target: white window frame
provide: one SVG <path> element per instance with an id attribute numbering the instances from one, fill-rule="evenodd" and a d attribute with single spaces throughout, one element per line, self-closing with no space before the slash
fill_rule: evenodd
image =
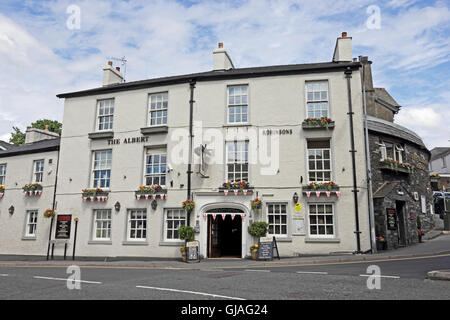
<path id="1" fill-rule="evenodd" d="M 271 202 L 266 204 L 266 220 L 269 225 L 268 232 L 268 236 L 273 237 L 271 236 L 280 237 L 288 237 L 289 233 L 289 208 L 288 203 L 284 202 Z M 269 210 L 272 205 L 275 210 L 275 206 L 279 207 L 279 212 L 273 211 L 275 212 L 270 213 Z M 277 223 L 275 217 L 274 218 L 273 222 L 270 222 L 270 216 L 277 216 L 276 215 L 280 216 L 279 221 Z M 286 226 L 286 232 L 282 234 L 282 226 Z M 276 227 L 279 226 L 280 233 L 276 233 Z M 284 206 L 286 212 L 282 214 L 282 206 Z M 282 222 L 283 215 L 285 218 L 285 222 Z M 272 233 L 271 230 L 271 226 L 273 226 Z"/>
<path id="2" fill-rule="evenodd" d="M 32 182 L 35 183 L 43 183 L 44 174 L 45 160 L 43 159 L 39 159 L 41 160 L 37 160 L 33 161 L 33 175 Z M 40 179 L 37 178 L 39 177 Z"/>
<path id="3" fill-rule="evenodd" d="M 182 208 L 169 208 L 165 209 L 164 216 L 164 241 L 169 241 L 178 242 L 181 240 L 178 233 L 178 237 L 174 237 L 175 233 L 178 232 L 178 228 L 183 225 L 186 226 L 187 224 L 187 215 L 186 211 Z M 178 216 L 173 216 L 169 219 L 169 213 L 176 214 Z M 168 235 L 169 231 L 173 237 L 169 237 Z M 176 228 L 175 223 L 178 223 Z M 172 224 L 169 223 L 172 222 Z"/>
<path id="4" fill-rule="evenodd" d="M 145 155 L 144 178 L 144 185 L 154 185 L 158 184 L 165 188 L 167 181 L 167 153 L 164 151 L 155 151 L 148 148 Z M 159 162 L 156 166 L 152 159 L 152 165 L 149 165 L 149 157 L 152 157 L 153 160 L 155 156 L 159 156 Z M 153 183 L 157 177 L 160 183 Z M 151 179 L 151 183 L 147 183 L 147 178 Z M 152 173 L 148 173 L 149 168 L 151 168 Z M 161 183 L 162 178 L 164 178 L 164 183 Z M 165 162 L 162 161 L 162 158 L 165 158 Z M 155 171 L 159 171 L 156 174 Z"/>
<path id="5" fill-rule="evenodd" d="M 310 238 L 336 238 L 336 224 L 335 207 L 334 203 L 325 202 L 327 203 L 308 203 L 308 234 Z M 327 226 L 332 226 L 333 230 L 333 234 L 327 234 Z M 311 232 L 311 226 L 316 226 L 317 230 L 316 235 Z M 325 234 L 319 234 L 320 225 L 324 227 Z M 315 206 L 317 212 L 313 213 L 311 212 L 311 206 Z M 323 207 L 324 211 L 323 213 L 319 213 L 318 206 Z M 312 223 L 311 216 L 316 216 L 316 223 Z M 319 223 L 319 216 L 324 216 L 323 223 Z M 327 223 L 327 216 L 331 216 L 332 223 Z M 327 213 L 327 206 L 331 206 L 331 213 Z"/>
<path id="6" fill-rule="evenodd" d="M 167 125 L 169 97 L 168 92 L 161 92 L 159 93 L 155 93 L 149 94 L 148 103 L 148 127 L 162 126 L 166 126 Z M 158 119 L 161 119 L 160 123 L 158 123 Z M 154 119 L 154 124 L 151 123 Z"/>
<path id="7" fill-rule="evenodd" d="M 114 97 L 109 99 L 105 99 L 99 100 L 97 102 L 97 120 L 96 127 L 97 131 L 101 132 L 104 131 L 113 131 L 114 121 L 115 101 Z M 102 123 L 101 119 L 103 119 L 108 120 Z M 110 103 L 107 106 L 106 103 Z"/>
<path id="8" fill-rule="evenodd" d="M 307 145 L 307 174 L 309 183 L 317 182 L 322 183 L 329 182 L 333 180 L 332 173 L 333 175 L 332 157 L 331 148 L 331 141 L 329 141 L 330 147 L 328 148 L 310 148 L 309 149 Z M 310 159 L 309 151 L 314 151 L 315 155 L 313 160 Z M 317 151 L 320 151 L 322 154 L 322 160 L 317 159 Z M 310 172 L 315 172 L 316 176 L 315 180 L 312 180 L 311 177 Z M 310 169 L 310 161 L 314 161 L 315 169 Z M 317 180 L 317 173 L 322 173 L 322 180 Z M 324 158 L 324 154 L 327 150 L 329 154 L 329 159 L 325 159 Z M 317 165 L 318 161 L 321 161 L 322 169 L 317 169 Z M 329 162 L 329 169 L 325 169 L 325 161 L 328 160 Z M 329 178 L 327 181 L 325 178 L 325 173 L 329 171 Z"/>
<path id="9" fill-rule="evenodd" d="M 403 161 L 403 156 L 402 152 L 404 152 L 404 148 L 399 144 L 394 144 L 394 154 L 395 160 L 396 160 L 400 163 L 404 162 Z"/>
<path id="10" fill-rule="evenodd" d="M 226 161 L 225 167 L 226 181 L 245 181 L 249 182 L 249 141 L 227 141 L 225 145 L 226 151 Z M 236 165 L 241 165 L 241 170 L 238 172 L 235 170 L 231 173 L 228 167 L 229 165 L 233 165 L 236 170 Z M 230 160 L 230 156 L 231 156 L 229 148 L 230 145 L 234 145 L 234 149 L 230 151 L 234 154 L 233 160 Z M 246 165 L 248 170 L 242 170 L 242 167 Z M 231 179 L 229 176 L 230 173 L 234 176 Z M 243 144 L 243 149 L 237 146 L 242 146 Z M 247 176 L 247 179 L 244 179 L 245 175 Z"/>
<path id="11" fill-rule="evenodd" d="M 24 236 L 27 238 L 36 238 L 37 228 L 38 210 L 29 210 L 27 211 L 26 212 L 25 229 Z M 32 231 L 30 234 L 30 227 L 32 227 Z"/>
<path id="12" fill-rule="evenodd" d="M 247 84 L 243 85 L 233 85 L 227 86 L 227 124 L 247 124 L 249 121 L 249 102 L 248 95 L 249 89 Z M 235 94 L 236 89 L 239 89 L 239 94 Z M 233 113 L 233 118 L 230 122 L 230 118 Z M 237 117 L 239 115 L 240 120 L 238 122 Z M 244 93 L 243 88 L 246 88 Z M 243 112 L 244 108 L 247 111 Z M 233 112 L 230 111 L 233 110 Z"/>
<path id="13" fill-rule="evenodd" d="M 4 186 L 6 182 L 6 176 L 7 164 L 0 164 L 0 185 L 3 185 Z"/>
<path id="14" fill-rule="evenodd" d="M 93 214 L 93 232 L 92 239 L 95 241 L 111 241 L 112 223 L 112 209 L 94 209 Z M 110 236 L 103 236 L 105 233 Z M 100 231 L 100 236 L 97 235 Z M 100 217 L 97 215 L 100 214 Z M 103 215 L 106 214 L 106 217 Z"/>
<path id="15" fill-rule="evenodd" d="M 99 150 L 93 151 L 92 158 L 92 182 L 91 184 L 92 188 L 110 189 L 111 185 L 112 163 L 112 149 L 108 149 L 110 150 Z M 99 168 L 96 168 L 96 162 L 101 162 L 103 159 L 97 160 L 96 159 L 96 153 L 101 154 L 107 153 L 111 154 L 111 158 L 109 160 L 110 162 L 108 166 L 108 158 L 104 159 L 106 162 L 107 163 L 103 165 Z M 96 179 L 95 174 L 96 172 L 100 172 L 103 171 L 109 171 L 109 178 L 104 179 L 100 178 Z M 101 180 L 109 181 L 109 185 L 107 187 L 106 184 L 102 188 L 101 184 Z M 96 183 L 97 179 L 100 183 L 96 185 Z"/>
<path id="16" fill-rule="evenodd" d="M 147 210 L 145 209 L 129 209 L 127 212 L 127 241 L 134 242 L 146 242 L 148 237 L 148 219 Z M 134 214 L 139 214 L 143 217 L 139 218 L 136 218 L 132 219 L 132 214 L 136 213 Z M 134 229 L 136 232 L 135 237 L 131 237 L 131 234 Z M 141 231 L 141 237 L 137 237 L 137 231 Z M 145 226 L 141 225 L 138 225 L 138 222 L 144 222 L 142 223 L 146 225 Z M 133 221 L 137 223 L 135 225 L 133 228 Z M 145 230 L 145 237 L 142 236 L 142 235 Z M 143 216 L 145 215 L 145 219 Z"/>
<path id="17" fill-rule="evenodd" d="M 305 84 L 306 118 L 320 118 L 325 117 L 330 118 L 330 113 L 329 80 L 318 80 L 316 81 L 306 81 Z M 310 114 L 309 107 L 310 104 L 314 106 L 312 115 Z M 313 86 L 318 84 L 320 87 L 317 92 Z M 326 98 L 321 94 L 324 92 L 326 92 Z M 323 84 L 325 85 L 326 91 L 323 91 Z M 308 90 L 310 85 L 312 87 L 312 91 Z M 316 107 L 318 103 L 321 107 L 317 108 Z M 323 104 L 326 104 L 326 108 L 323 108 Z M 312 99 L 310 99 L 310 92 L 312 95 Z M 320 95 L 317 98 L 316 94 Z"/>

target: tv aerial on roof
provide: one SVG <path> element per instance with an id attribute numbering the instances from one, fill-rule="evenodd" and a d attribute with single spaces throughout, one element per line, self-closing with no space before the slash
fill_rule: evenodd
<path id="1" fill-rule="evenodd" d="M 121 58 L 111 57 L 108 59 L 121 62 L 121 64 L 123 68 L 124 72 L 123 70 L 123 82 L 126 82 L 126 73 L 127 61 L 125 56 Z"/>

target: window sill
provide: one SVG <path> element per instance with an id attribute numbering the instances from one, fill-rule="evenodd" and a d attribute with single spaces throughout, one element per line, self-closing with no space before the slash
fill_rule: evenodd
<path id="1" fill-rule="evenodd" d="M 277 242 L 292 242 L 292 238 L 290 237 L 279 237 L 275 236 Z"/>
<path id="2" fill-rule="evenodd" d="M 88 245 L 112 245 L 112 241 L 110 240 L 104 240 L 106 241 L 98 240 L 90 240 L 92 241 L 88 241 Z"/>
<path id="3" fill-rule="evenodd" d="M 249 123 L 248 122 L 244 123 L 230 123 L 223 125 L 224 128 L 235 127 L 248 127 L 253 126 Z"/>
<path id="4" fill-rule="evenodd" d="M 121 243 L 123 244 L 122 245 L 126 246 L 130 245 L 128 246 L 147 246 L 150 244 L 146 241 L 125 241 Z"/>
<path id="5" fill-rule="evenodd" d="M 159 243 L 159 246 L 177 246 L 175 247 L 184 246 L 185 244 L 185 242 L 183 241 L 164 241 Z"/>
<path id="6" fill-rule="evenodd" d="M 141 129 L 141 134 L 146 135 L 162 133 L 168 133 L 168 126 L 166 125 L 160 125 L 156 126 L 150 126 L 142 128 Z"/>
<path id="7" fill-rule="evenodd" d="M 305 243 L 340 243 L 340 239 L 338 238 L 311 238 L 307 237 L 306 239 L 305 237 Z"/>
<path id="8" fill-rule="evenodd" d="M 23 236 L 21 240 L 26 241 L 33 241 L 38 239 L 35 237 L 28 236 L 27 238 L 27 236 Z"/>
<path id="9" fill-rule="evenodd" d="M 100 132 L 96 132 L 90 133 L 88 135 L 89 139 L 93 140 L 106 139 L 112 139 L 114 136 L 114 132 L 112 131 L 98 131 Z"/>

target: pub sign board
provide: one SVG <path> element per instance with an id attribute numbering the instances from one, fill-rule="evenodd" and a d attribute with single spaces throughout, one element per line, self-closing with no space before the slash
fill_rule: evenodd
<path id="1" fill-rule="evenodd" d="M 57 214 L 55 239 L 70 239 L 71 224 L 72 216 L 73 215 L 58 215 Z"/>
<path id="2" fill-rule="evenodd" d="M 258 260 L 273 260 L 273 252 L 274 244 L 273 239 L 269 238 L 260 238 L 258 250 Z"/>
<path id="3" fill-rule="evenodd" d="M 391 208 L 387 208 L 386 210 L 387 214 L 387 224 L 388 230 L 397 230 L 396 213 L 396 209 Z"/>
<path id="4" fill-rule="evenodd" d="M 189 263 L 200 262 L 200 258 L 199 251 L 200 244 L 199 241 L 188 241 L 186 244 L 186 252 L 187 262 Z"/>

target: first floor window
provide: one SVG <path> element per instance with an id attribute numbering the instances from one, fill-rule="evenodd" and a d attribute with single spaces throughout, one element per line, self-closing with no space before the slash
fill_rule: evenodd
<path id="1" fill-rule="evenodd" d="M 228 123 L 244 123 L 248 122 L 248 102 L 247 95 L 248 97 L 247 88 L 247 84 L 242 86 L 232 86 L 228 87 Z"/>
<path id="2" fill-rule="evenodd" d="M 287 236 L 287 204 L 268 204 L 267 209 L 268 222 L 269 226 L 268 233 L 272 235 L 282 235 Z"/>
<path id="3" fill-rule="evenodd" d="M 149 121 L 149 126 L 167 125 L 168 99 L 168 93 L 167 93 L 152 94 L 149 98 L 149 114 L 150 112 Z"/>
<path id="4" fill-rule="evenodd" d="M 324 141 L 307 141 L 308 153 L 308 172 L 309 182 L 326 182 L 331 181 L 331 161 L 330 140 Z"/>
<path id="5" fill-rule="evenodd" d="M 146 162 L 145 183 L 147 186 L 154 185 L 158 185 L 165 186 L 166 184 L 167 157 L 165 153 L 151 153 L 146 155 Z"/>
<path id="6" fill-rule="evenodd" d="M 334 237 L 335 233 L 333 208 L 333 204 L 309 204 L 309 231 L 311 237 Z"/>
<path id="7" fill-rule="evenodd" d="M 102 100 L 98 101 L 98 131 L 112 130 L 113 128 L 114 106 L 114 99 L 108 99 L 106 100 Z"/>
<path id="8" fill-rule="evenodd" d="M 6 175 L 6 164 L 0 164 L 0 185 L 5 185 Z"/>
<path id="9" fill-rule="evenodd" d="M 405 157 L 404 155 L 405 153 L 404 147 L 400 144 L 396 144 L 391 142 L 385 141 L 381 141 L 380 145 L 381 159 L 381 160 L 388 159 L 395 160 L 401 163 L 404 161 Z"/>
<path id="10" fill-rule="evenodd" d="M 138 209 L 136 210 L 129 210 L 128 215 L 128 240 L 133 241 L 145 241 L 147 237 L 147 214 L 145 209 Z"/>
<path id="11" fill-rule="evenodd" d="M 328 81 L 319 81 L 317 82 L 307 82 L 306 85 L 307 110 L 307 114 L 308 118 L 317 118 L 328 117 Z"/>
<path id="12" fill-rule="evenodd" d="M 33 168 L 33 180 L 34 178 L 33 182 L 38 183 L 42 183 L 43 179 L 44 167 L 44 160 L 36 160 L 38 161 L 34 161 Z"/>
<path id="13" fill-rule="evenodd" d="M 249 175 L 249 158 L 248 154 L 249 142 L 247 141 L 236 141 L 232 142 L 226 142 L 227 154 L 227 181 L 248 181 Z"/>
<path id="14" fill-rule="evenodd" d="M 183 209 L 168 209 L 166 212 L 166 232 L 165 232 L 167 241 L 168 240 L 177 240 L 179 239 L 179 235 L 178 228 L 186 225 L 186 211 Z"/>
<path id="15" fill-rule="evenodd" d="M 94 240 L 111 240 L 111 210 L 94 210 Z"/>
<path id="16" fill-rule="evenodd" d="M 105 151 L 98 151 L 94 152 L 93 178 L 93 188 L 109 188 L 110 186 L 111 173 L 112 159 L 112 150 L 107 150 Z"/>
<path id="17" fill-rule="evenodd" d="M 32 210 L 34 211 L 27 211 L 26 221 L 25 236 L 28 237 L 36 237 L 36 233 L 37 221 L 38 211 Z"/>

